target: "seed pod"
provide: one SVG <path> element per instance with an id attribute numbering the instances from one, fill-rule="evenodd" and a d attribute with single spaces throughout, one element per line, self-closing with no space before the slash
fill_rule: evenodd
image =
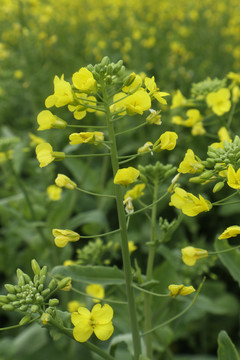
<path id="1" fill-rule="evenodd" d="M 30 315 L 26 315 L 20 320 L 19 325 L 24 325 L 30 322 L 31 318 L 31 316 Z"/>
<path id="2" fill-rule="evenodd" d="M 40 273 L 41 269 L 39 265 L 35 259 L 32 259 L 31 264 L 33 272 L 35 275 L 40 275 Z"/>
<path id="3" fill-rule="evenodd" d="M 15 286 L 11 284 L 5 284 L 4 286 L 7 291 L 12 294 L 15 294 L 16 292 Z"/>

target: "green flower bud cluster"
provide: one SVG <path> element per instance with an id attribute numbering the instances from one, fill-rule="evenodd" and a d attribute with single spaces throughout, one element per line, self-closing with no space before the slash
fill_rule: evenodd
<path id="1" fill-rule="evenodd" d="M 162 183 L 166 179 L 173 176 L 176 172 L 176 167 L 175 167 L 171 165 L 172 164 L 164 165 L 158 161 L 157 161 L 155 165 L 151 165 L 143 166 L 139 165 L 138 168 L 140 172 L 140 180 L 145 183 L 149 183 L 154 184 L 156 180 L 157 182 L 158 180 L 158 184 Z"/>
<path id="2" fill-rule="evenodd" d="M 180 214 L 179 217 L 170 222 L 168 222 L 168 220 L 161 217 L 159 219 L 159 227 L 161 231 L 161 236 L 159 240 L 159 242 L 166 242 L 170 240 L 171 240 L 173 232 L 175 231 L 180 224 L 182 219 L 182 214 Z"/>
<path id="3" fill-rule="evenodd" d="M 213 193 L 220 191 L 224 187 L 225 181 L 221 175 L 221 171 L 226 171 L 231 164 L 237 170 L 240 166 L 240 139 L 237 135 L 233 141 L 234 142 L 226 141 L 223 142 L 223 147 L 216 148 L 209 145 L 207 154 L 208 156 L 206 160 L 201 162 L 205 168 L 205 170 L 199 176 L 193 177 L 189 179 L 190 182 L 195 183 L 204 184 L 207 180 L 207 182 L 212 181 L 218 181 L 213 188 Z"/>
<path id="4" fill-rule="evenodd" d="M 100 63 L 95 65 L 89 64 L 87 68 L 92 74 L 94 78 L 97 82 L 102 81 L 106 82 L 109 85 L 116 82 L 120 76 L 121 77 L 124 73 L 125 71 L 125 67 L 123 66 L 123 62 L 124 61 L 120 60 L 116 63 L 110 62 L 109 56 L 105 56 L 101 61 Z"/>
<path id="5" fill-rule="evenodd" d="M 77 256 L 78 260 L 77 263 L 83 265 L 87 264 L 91 265 L 95 265 L 102 264 L 103 260 L 103 258 L 106 258 L 106 254 L 112 247 L 113 243 L 109 242 L 105 244 L 104 243 L 100 238 L 95 239 L 97 240 L 91 241 L 85 246 L 81 249 L 77 249 Z"/>
<path id="6" fill-rule="evenodd" d="M 215 92 L 222 88 L 226 86 L 226 79 L 223 79 L 221 80 L 217 78 L 214 79 L 208 78 L 207 79 L 201 82 L 192 84 L 191 93 L 191 97 L 198 100 L 202 100 L 206 98 L 207 95 L 211 92 Z"/>
<path id="7" fill-rule="evenodd" d="M 20 321 L 21 325 L 28 323 L 35 314 L 41 314 L 48 311 L 55 311 L 55 307 L 59 304 L 59 300 L 53 298 L 48 300 L 49 297 L 56 291 L 63 288 L 70 279 L 69 277 L 65 278 L 58 282 L 53 278 L 46 287 L 47 266 L 41 268 L 34 258 L 31 263 L 31 264 L 34 275 L 33 279 L 20 269 L 17 269 L 18 285 L 4 284 L 5 288 L 9 294 L 0 296 L 0 304 L 3 310 L 10 311 L 16 310 L 27 314 Z"/>

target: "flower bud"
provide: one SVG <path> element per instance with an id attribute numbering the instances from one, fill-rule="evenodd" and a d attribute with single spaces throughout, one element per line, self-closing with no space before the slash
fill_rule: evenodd
<path id="1" fill-rule="evenodd" d="M 9 302 L 9 298 L 8 300 L 7 296 L 3 295 L 0 295 L 0 305 L 3 304 L 8 304 Z"/>
<path id="2" fill-rule="evenodd" d="M 50 322 L 52 318 L 51 315 L 45 312 L 45 313 L 42 314 L 41 319 L 42 323 L 45 325 L 49 322 Z"/>
<path id="3" fill-rule="evenodd" d="M 48 285 L 48 287 L 50 290 L 54 290 L 57 286 L 57 281 L 54 279 L 52 279 Z"/>
<path id="4" fill-rule="evenodd" d="M 65 153 L 63 152 L 52 152 L 52 156 L 54 157 L 56 161 L 61 161 L 65 159 Z"/>
<path id="5" fill-rule="evenodd" d="M 28 305 L 23 305 L 19 307 L 19 310 L 24 312 L 25 311 L 28 309 Z"/>
<path id="6" fill-rule="evenodd" d="M 49 302 L 49 306 L 55 306 L 59 305 L 59 300 L 54 298 L 55 299 L 50 299 Z"/>
<path id="7" fill-rule="evenodd" d="M 39 265 L 35 259 L 32 259 L 31 263 L 32 269 L 35 275 L 40 275 L 40 272 L 41 270 Z"/>
<path id="8" fill-rule="evenodd" d="M 16 295 L 12 294 L 7 294 L 7 298 L 11 301 L 13 301 L 17 300 L 17 299 Z"/>
<path id="9" fill-rule="evenodd" d="M 217 183 L 216 183 L 212 191 L 214 192 L 212 193 L 215 193 L 221 190 L 224 186 L 224 182 L 219 182 Z"/>
<path id="10" fill-rule="evenodd" d="M 15 309 L 13 305 L 11 304 L 4 304 L 2 307 L 3 310 L 8 311 L 13 311 Z"/>
<path id="11" fill-rule="evenodd" d="M 11 284 L 6 284 L 4 285 L 5 289 L 9 292 L 7 293 L 13 294 L 17 293 L 16 292 L 15 286 Z"/>
<path id="12" fill-rule="evenodd" d="M 47 273 L 47 267 L 45 264 L 45 267 L 44 265 L 40 271 L 40 276 L 46 275 Z"/>
<path id="13" fill-rule="evenodd" d="M 66 287 L 70 288 L 69 287 L 69 283 L 71 283 L 71 279 L 72 281 L 71 277 L 67 277 L 65 278 L 60 281 L 59 282 L 57 288 L 58 289 L 64 289 Z"/>
<path id="14" fill-rule="evenodd" d="M 22 275 L 19 277 L 18 284 L 20 287 L 25 285 L 25 281 L 23 275 Z"/>
<path id="15" fill-rule="evenodd" d="M 32 305 L 31 308 L 31 312 L 36 313 L 38 310 L 39 312 L 39 306 L 37 305 Z"/>
<path id="16" fill-rule="evenodd" d="M 26 315 L 20 320 L 19 325 L 24 325 L 30 322 L 31 318 L 31 316 L 30 315 Z"/>
<path id="17" fill-rule="evenodd" d="M 42 296 L 47 297 L 45 296 L 49 295 L 50 291 L 51 292 L 50 288 L 48 288 L 46 289 L 41 292 Z M 40 290 L 39 289 L 39 291 L 40 291 Z"/>

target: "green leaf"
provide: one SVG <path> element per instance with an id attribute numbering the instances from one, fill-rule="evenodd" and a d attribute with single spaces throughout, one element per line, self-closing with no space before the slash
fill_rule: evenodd
<path id="1" fill-rule="evenodd" d="M 90 266 L 73 265 L 69 266 L 58 266 L 54 268 L 51 272 L 53 276 L 57 276 L 66 277 L 70 276 L 73 281 L 84 283 L 95 283 L 105 285 L 120 285 L 125 284 L 125 281 L 123 272 L 115 266 L 114 267 L 94 266 Z"/>
<path id="2" fill-rule="evenodd" d="M 226 332 L 227 331 L 221 330 L 218 336 L 218 360 L 240 360 L 239 354 L 238 353 L 235 347 L 230 338 Z"/>
<path id="3" fill-rule="evenodd" d="M 240 253 L 238 249 L 223 253 L 218 254 L 219 258 L 223 264 L 228 270 L 234 279 L 238 282 L 238 283 L 240 287 Z M 218 238 L 215 242 L 215 248 L 219 253 L 219 251 L 228 250 L 232 248 L 229 244 L 227 240 L 219 240 Z"/>
<path id="4" fill-rule="evenodd" d="M 77 215 L 68 221 L 66 225 L 68 229 L 75 229 L 80 226 L 88 224 L 97 224 L 98 226 L 98 232 L 102 229 L 107 229 L 107 223 L 105 215 L 102 210 L 91 210 Z M 91 231 L 90 226 L 89 228 L 88 226 L 88 231 L 90 228 L 90 233 Z"/>

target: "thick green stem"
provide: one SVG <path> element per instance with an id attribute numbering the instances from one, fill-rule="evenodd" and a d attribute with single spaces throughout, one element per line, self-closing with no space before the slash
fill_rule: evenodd
<path id="1" fill-rule="evenodd" d="M 136 306 L 132 284 L 132 277 L 130 257 L 128 246 L 128 241 L 126 221 L 125 212 L 123 203 L 123 199 L 122 190 L 120 185 L 115 185 L 115 189 L 117 209 L 118 214 L 119 226 L 121 230 L 121 240 L 122 254 L 124 270 L 125 277 L 127 298 L 128 302 L 128 306 L 130 322 L 132 334 L 134 351 L 134 359 L 138 360 L 141 353 L 141 346 L 139 330 L 138 326 Z M 113 172 L 114 177 L 119 167 L 118 160 L 118 155 L 115 135 L 111 112 L 110 111 L 110 103 L 108 95 L 104 84 L 103 83 L 102 91 L 108 128 L 109 138 L 111 142 L 111 160 Z"/>
<path id="2" fill-rule="evenodd" d="M 149 251 L 147 266 L 146 277 L 146 281 L 150 281 L 152 279 L 152 275 L 155 255 L 156 245 L 155 247 L 156 235 L 156 229 L 155 231 L 157 212 L 157 203 L 155 203 L 156 204 L 152 207 L 151 226 L 151 244 Z M 152 326 L 152 313 L 151 309 L 152 295 L 148 294 L 145 294 L 144 297 L 145 319 L 145 331 L 148 331 Z M 146 337 L 146 341 L 147 355 L 151 360 L 152 356 L 152 343 L 151 334 L 147 334 Z M 153 202 L 157 201 L 158 191 L 158 180 L 156 179 L 154 185 Z"/>

